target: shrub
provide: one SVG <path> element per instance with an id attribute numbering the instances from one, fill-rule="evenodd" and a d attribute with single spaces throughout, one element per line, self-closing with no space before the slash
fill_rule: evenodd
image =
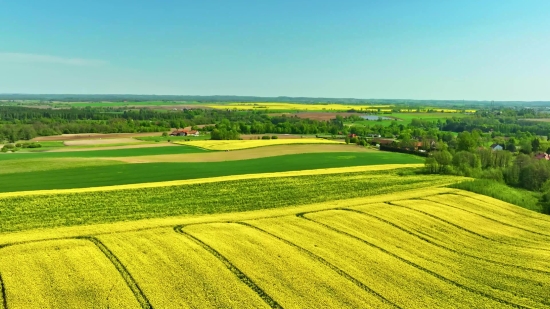
<path id="1" fill-rule="evenodd" d="M 274 135 L 270 137 L 272 138 L 270 139 L 278 139 L 278 136 Z"/>
<path id="2" fill-rule="evenodd" d="M 269 136 L 262 136 L 261 139 L 264 140 L 268 140 L 272 138 Z"/>

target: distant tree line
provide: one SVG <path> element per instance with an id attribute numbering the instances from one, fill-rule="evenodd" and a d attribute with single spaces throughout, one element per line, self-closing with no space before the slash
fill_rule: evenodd
<path id="1" fill-rule="evenodd" d="M 231 111 L 208 109 L 193 109 L 161 111 L 149 109 L 127 110 L 120 108 L 82 108 L 60 109 L 44 109 L 20 107 L 0 106 L 0 140 L 11 142 L 19 140 L 28 140 L 38 136 L 46 136 L 62 134 L 95 133 L 123 133 L 168 131 L 172 128 L 180 128 L 199 125 L 208 125 L 203 130 L 212 131 L 215 139 L 238 139 L 240 134 L 264 134 L 268 133 L 291 134 L 337 134 L 342 133 L 343 127 L 342 119 L 329 121 L 322 121 L 283 116 L 270 116 L 265 113 L 252 111 Z"/>

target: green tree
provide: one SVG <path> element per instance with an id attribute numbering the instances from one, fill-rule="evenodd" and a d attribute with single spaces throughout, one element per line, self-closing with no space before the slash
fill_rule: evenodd
<path id="1" fill-rule="evenodd" d="M 534 152 L 538 152 L 540 148 L 540 140 L 538 138 L 534 138 L 536 139 L 533 139 L 531 143 L 533 153 Z"/>
<path id="2" fill-rule="evenodd" d="M 532 145 L 530 141 L 526 139 L 524 139 L 520 141 L 520 151 L 525 154 L 529 154 L 533 151 L 532 149 Z"/>
<path id="3" fill-rule="evenodd" d="M 437 151 L 433 153 L 433 157 L 437 163 L 438 167 L 438 173 L 444 172 L 442 173 L 448 172 L 450 171 L 450 167 L 452 164 L 453 157 L 451 153 L 448 151 L 444 150 L 442 151 Z"/>
<path id="4" fill-rule="evenodd" d="M 459 133 L 457 139 L 457 149 L 460 151 L 470 151 L 474 149 L 477 143 L 477 141 L 475 140 L 473 135 L 466 131 L 465 132 Z"/>

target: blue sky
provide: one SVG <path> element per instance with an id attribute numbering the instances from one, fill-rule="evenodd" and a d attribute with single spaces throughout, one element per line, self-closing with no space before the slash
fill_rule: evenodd
<path id="1" fill-rule="evenodd" d="M 276 1 L 212 0 L 190 1 L 185 0 L 143 1 L 102 0 L 86 1 L 52 0 L 0 0 L 0 93 L 151 94 L 288 96 L 423 99 L 522 100 L 550 100 L 550 0 L 470 0 L 452 1 L 404 0 Z"/>

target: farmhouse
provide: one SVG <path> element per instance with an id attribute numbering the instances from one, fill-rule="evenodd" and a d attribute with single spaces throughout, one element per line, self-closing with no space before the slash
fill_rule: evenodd
<path id="1" fill-rule="evenodd" d="M 171 136 L 199 136 L 199 131 L 195 130 L 191 130 L 186 128 L 185 129 L 181 129 L 175 130 L 169 135 Z"/>
<path id="2" fill-rule="evenodd" d="M 493 144 L 490 146 L 491 150 L 496 151 L 498 151 L 503 150 L 503 146 L 502 146 L 498 144 Z"/>

